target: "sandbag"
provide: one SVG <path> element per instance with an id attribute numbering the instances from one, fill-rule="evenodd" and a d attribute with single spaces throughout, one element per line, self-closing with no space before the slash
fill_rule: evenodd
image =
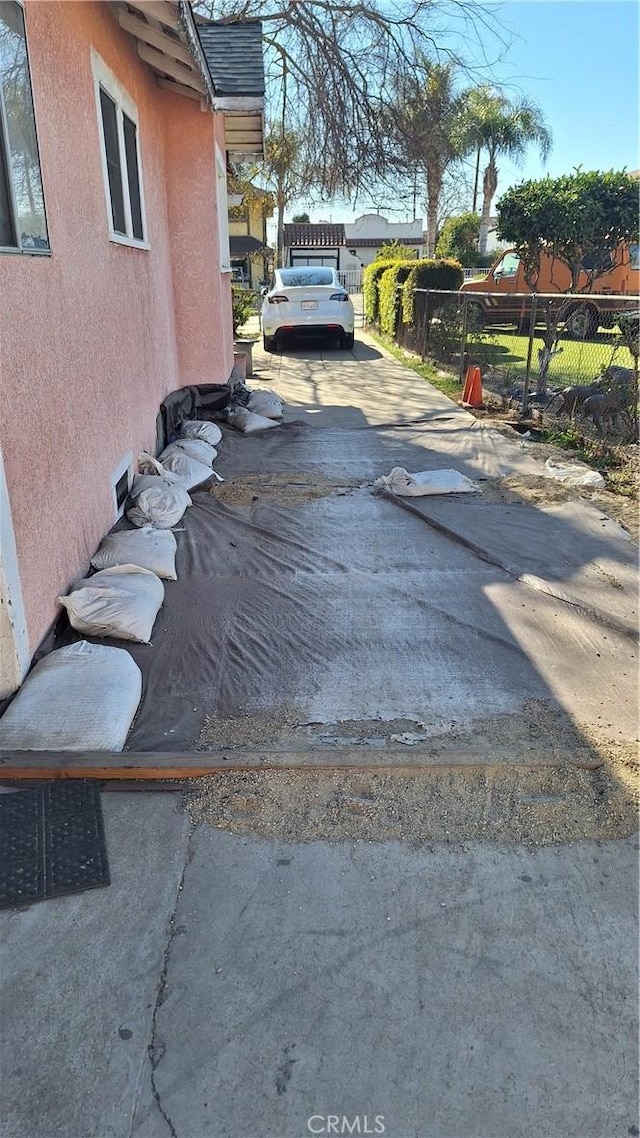
<path id="1" fill-rule="evenodd" d="M 134 476 L 130 494 L 133 504 L 126 509 L 127 518 L 138 527 L 151 526 L 157 529 L 169 529 L 179 523 L 186 509 L 193 504 L 191 499 L 180 479 L 175 474 L 164 470 L 156 460 L 152 460 L 160 470 L 154 475 L 139 474 Z"/>
<path id="2" fill-rule="evenodd" d="M 544 475 L 555 479 L 570 487 L 587 488 L 600 488 L 605 486 L 605 479 L 600 473 L 580 464 L 572 463 L 555 463 L 550 457 L 545 464 Z"/>
<path id="3" fill-rule="evenodd" d="M 36 664 L 0 721 L 0 746 L 7 749 L 67 751 L 122 751 L 142 694 L 142 675 L 131 655 L 124 649 L 81 641 L 52 652 Z"/>
<path id="4" fill-rule="evenodd" d="M 258 388 L 251 391 L 247 406 L 249 411 L 261 416 L 276 420 L 282 419 L 284 412 L 284 407 L 283 402 L 279 396 L 271 390 Z"/>
<path id="5" fill-rule="evenodd" d="M 155 619 L 164 599 L 164 586 L 156 574 L 148 570 L 129 564 L 101 570 L 91 577 L 81 580 L 66 597 L 58 597 L 57 601 L 67 610 L 70 623 L 75 630 L 90 635 L 149 643 Z"/>
<path id="6" fill-rule="evenodd" d="M 237 407 L 229 411 L 228 418 L 229 425 L 244 433 L 254 433 L 279 426 L 279 424 L 276 420 L 254 413 L 243 407 Z"/>
<path id="7" fill-rule="evenodd" d="M 169 471 L 178 477 L 186 490 L 202 485 L 211 479 L 212 475 L 211 467 L 189 456 L 175 443 L 170 445 L 159 455 L 159 461 L 165 471 Z"/>
<path id="8" fill-rule="evenodd" d="M 179 430 L 179 434 L 182 439 L 190 439 L 203 440 L 216 448 L 222 439 L 222 431 L 216 424 L 200 420 L 182 421 Z"/>
<path id="9" fill-rule="evenodd" d="M 166 450 L 176 448 L 188 455 L 188 456 L 205 465 L 212 466 L 216 458 L 218 453 L 216 449 L 206 441 L 199 439 L 178 439 Z"/>
<path id="10" fill-rule="evenodd" d="M 478 488 L 472 481 L 458 471 L 451 469 L 443 469 L 410 474 L 405 469 L 397 467 L 392 469 L 389 475 L 378 478 L 374 483 L 374 489 L 385 489 L 399 496 L 419 496 L 458 493 L 477 492 Z"/>
<path id="11" fill-rule="evenodd" d="M 142 529 L 121 531 L 107 535 L 103 540 L 98 550 L 91 559 L 91 565 L 98 570 L 126 564 L 134 565 L 151 571 L 163 579 L 176 580 L 175 558 L 177 546 L 175 536 L 168 530 L 160 530 L 145 525 Z"/>

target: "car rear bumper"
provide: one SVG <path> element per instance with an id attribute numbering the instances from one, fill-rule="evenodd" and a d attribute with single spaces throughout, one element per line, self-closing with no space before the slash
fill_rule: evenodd
<path id="1" fill-rule="evenodd" d="M 275 322 L 263 323 L 263 331 L 266 336 L 273 336 L 277 334 L 296 336 L 340 336 L 353 333 L 353 321 L 347 321 L 339 323 L 333 322 L 324 324 L 300 322 L 294 324 L 283 321 L 281 323 Z"/>

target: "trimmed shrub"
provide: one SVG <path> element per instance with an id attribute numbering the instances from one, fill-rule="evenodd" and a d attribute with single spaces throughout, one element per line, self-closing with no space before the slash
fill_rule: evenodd
<path id="1" fill-rule="evenodd" d="M 400 287 L 407 279 L 415 266 L 415 261 L 404 260 L 388 267 L 382 274 L 378 281 L 378 300 L 379 322 L 380 331 L 393 339 L 396 334 L 401 302 L 401 291 Z"/>
<path id="2" fill-rule="evenodd" d="M 396 263 L 395 259 L 380 258 L 364 268 L 362 278 L 364 317 L 366 324 L 374 324 L 378 322 L 379 310 L 378 285 L 380 278 L 386 269 Z"/>
<path id="3" fill-rule="evenodd" d="M 462 285 L 464 278 L 463 269 L 459 262 L 449 259 L 436 260 L 432 259 L 426 259 L 414 263 L 410 272 L 404 283 L 402 293 L 402 318 L 405 325 L 413 327 L 414 317 L 414 289 L 448 290 L 457 291 Z"/>

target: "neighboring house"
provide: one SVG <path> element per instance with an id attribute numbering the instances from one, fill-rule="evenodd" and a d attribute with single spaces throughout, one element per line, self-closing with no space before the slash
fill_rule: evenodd
<path id="1" fill-rule="evenodd" d="M 407 257 L 421 257 L 425 255 L 426 245 L 422 230 L 422 219 L 407 223 L 393 223 L 378 215 L 368 214 L 356 219 L 353 223 L 335 224 L 326 222 L 312 223 L 289 223 L 284 226 L 285 265 L 309 264 L 330 266 L 342 272 L 350 272 L 359 269 L 375 260 L 381 247 L 393 241 L 407 246 Z"/>
<path id="2" fill-rule="evenodd" d="M 229 218 L 230 252 L 234 279 L 255 290 L 268 280 L 271 251 L 267 243 L 267 220 L 274 215 L 273 196 L 268 192 L 246 183 L 241 186 L 237 204 L 235 195 L 229 197 Z M 232 178 L 231 189 L 237 188 Z"/>
<path id="3" fill-rule="evenodd" d="M 198 29 L 188 3 L 161 0 L 126 3 L 8 1 L 0 4 L 0 292 L 2 296 L 0 359 L 3 410 L 0 428 L 0 509 L 3 541 L 0 568 L 0 695 L 19 687 L 33 654 L 59 613 L 54 599 L 87 571 L 91 554 L 118 517 L 140 451 L 155 449 L 157 411 L 168 393 L 185 385 L 227 382 L 234 367 L 226 188 L 228 154 L 263 155 L 263 81 L 260 24 L 224 26 L 221 38 L 226 49 L 220 59 L 216 24 Z M 236 94 L 238 67 L 250 70 L 251 98 Z M 234 35 L 242 40 L 240 64 L 229 60 L 228 43 Z"/>
<path id="4" fill-rule="evenodd" d="M 350 257 L 356 263 L 364 266 L 373 262 L 384 245 L 394 242 L 406 246 L 407 258 L 420 258 L 426 255 L 426 238 L 423 232 L 422 218 L 411 222 L 401 223 L 390 222 L 385 218 L 376 214 L 367 214 L 358 218 L 352 223 L 345 224 L 347 250 Z M 353 265 L 345 265 L 345 268 L 357 267 Z"/>
<path id="5" fill-rule="evenodd" d="M 344 224 L 320 223 L 286 223 L 283 228 L 284 264 L 289 266 L 312 265 L 322 265 L 341 270 L 347 267 L 345 263 L 349 258 L 346 249 L 346 237 Z"/>

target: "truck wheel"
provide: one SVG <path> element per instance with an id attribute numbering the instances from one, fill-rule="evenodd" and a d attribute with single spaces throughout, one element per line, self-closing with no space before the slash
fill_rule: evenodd
<path id="1" fill-rule="evenodd" d="M 565 323 L 565 329 L 570 338 L 581 341 L 592 340 L 597 331 L 599 324 L 599 320 L 597 310 L 591 305 L 575 307 L 569 314 Z"/>
<path id="2" fill-rule="evenodd" d="M 266 352 L 271 353 L 275 352 L 276 348 L 276 336 L 271 336 L 263 335 L 263 347 Z"/>

